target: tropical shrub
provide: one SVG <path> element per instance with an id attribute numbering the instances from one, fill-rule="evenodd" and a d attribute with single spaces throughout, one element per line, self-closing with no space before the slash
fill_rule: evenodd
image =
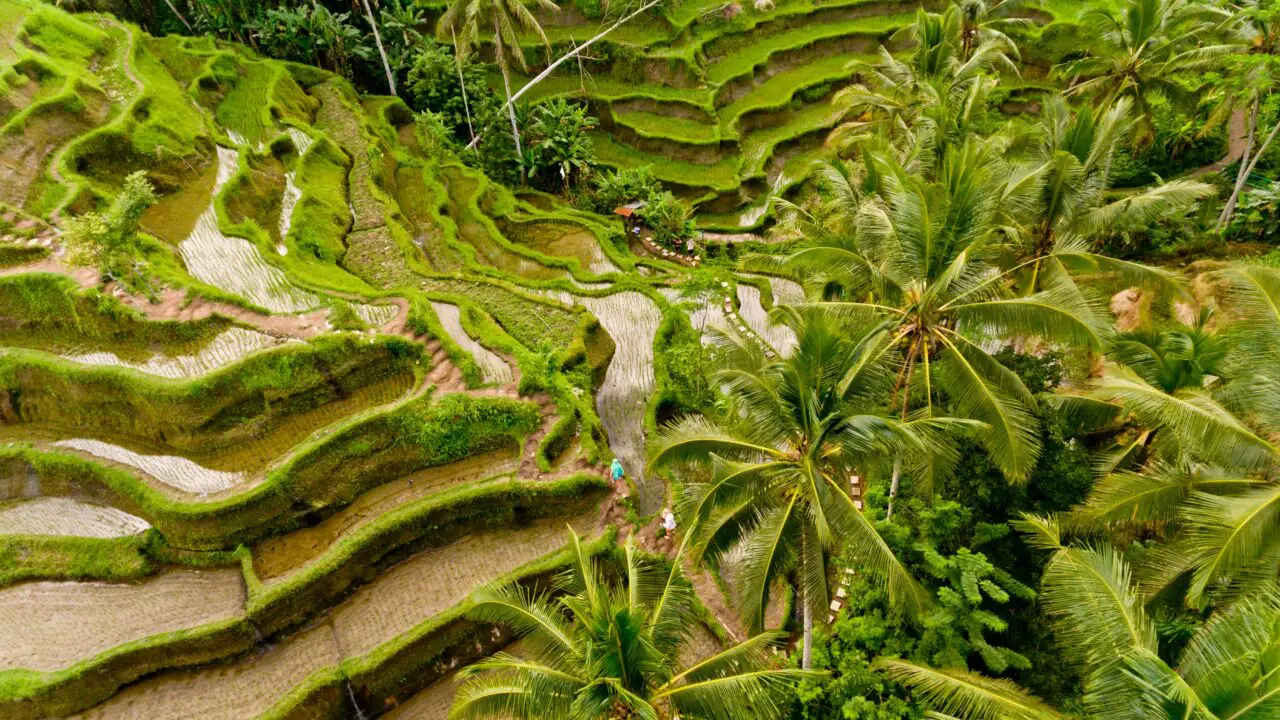
<path id="1" fill-rule="evenodd" d="M 426 40 L 412 53 L 405 85 L 405 93 L 416 111 L 439 113 L 444 124 L 460 139 L 470 140 L 468 111 L 475 113 L 477 103 L 489 93 L 483 66 L 472 58 L 462 59 L 460 80 L 457 58 L 450 47 Z M 467 96 L 464 101 L 463 82 Z M 472 116 L 470 123 L 476 122 Z"/>
<path id="2" fill-rule="evenodd" d="M 136 171 L 127 177 L 119 194 L 105 213 L 91 212 L 68 220 L 63 234 L 69 261 L 74 264 L 97 268 L 105 278 L 117 280 L 133 289 L 141 289 L 147 275 L 147 265 L 143 259 L 138 234 L 138 225 L 143 213 L 156 199 L 153 188 L 144 171 Z"/>
<path id="3" fill-rule="evenodd" d="M 544 189 L 563 189 L 566 195 L 572 187 L 591 173 L 595 163 L 594 149 L 586 133 L 596 127 L 597 119 L 587 114 L 585 107 L 560 98 L 537 105 L 532 114 L 533 121 L 527 130 L 528 143 L 525 160 L 530 182 Z"/>
<path id="4" fill-rule="evenodd" d="M 685 241 L 692 237 L 696 230 L 694 223 L 691 217 L 692 211 L 688 204 L 677 198 L 670 191 L 652 196 L 638 214 L 652 231 L 654 240 L 661 244 L 681 250 Z"/>

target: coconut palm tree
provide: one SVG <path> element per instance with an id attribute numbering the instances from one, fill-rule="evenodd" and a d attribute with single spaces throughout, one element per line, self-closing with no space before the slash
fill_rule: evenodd
<path id="1" fill-rule="evenodd" d="M 1223 16 L 1207 4 L 1176 0 L 1126 0 L 1124 8 L 1118 16 L 1111 8 L 1095 8 L 1086 13 L 1083 22 L 1096 29 L 1084 56 L 1056 66 L 1051 76 L 1071 79 L 1070 94 L 1099 96 L 1104 107 L 1123 97 L 1129 98 L 1136 110 L 1135 139 L 1142 145 L 1155 138 L 1154 112 L 1150 101 L 1158 96 L 1185 106 L 1193 106 L 1198 95 L 1176 83 L 1175 74 L 1206 69 L 1239 49 L 1232 43 L 1206 43 L 1215 24 L 1209 21 Z"/>
<path id="2" fill-rule="evenodd" d="M 912 138 L 914 144 L 937 144 L 939 153 L 947 143 L 961 141 L 984 112 L 986 96 L 996 84 L 991 70 L 1004 70 L 1018 74 L 1011 58 L 1017 58 L 1016 46 L 1003 35 L 987 37 L 967 48 L 963 17 L 959 6 L 951 5 L 942 14 L 918 10 L 916 21 L 894 36 L 904 36 L 913 49 L 899 59 L 882 46 L 875 62 L 853 61 L 845 68 L 860 81 L 836 93 L 832 103 L 844 109 L 844 122 L 833 130 L 827 142 L 846 156 L 873 134 L 894 139 Z"/>
<path id="3" fill-rule="evenodd" d="M 917 410 L 927 415 L 946 414 L 981 421 L 989 427 L 978 437 L 1002 471 L 1014 481 L 1026 479 L 1038 455 L 1039 441 L 1033 413 L 1038 403 L 1015 374 L 990 355 L 993 342 L 1027 338 L 1098 347 L 1102 316 L 1074 287 L 1055 285 L 1035 293 L 1015 295 L 1011 288 L 1018 269 L 1002 269 L 1006 233 L 1000 208 L 1027 200 L 1035 185 L 1015 182 L 1003 161 L 1004 143 L 970 138 L 946 151 L 941 161 L 924 175 L 910 173 L 889 154 L 867 153 L 868 193 L 842 192 L 842 209 L 827 216 L 845 218 L 818 232 L 780 264 L 783 270 L 819 286 L 825 300 L 817 305 L 829 313 L 886 322 L 900 358 L 900 371 L 892 389 L 892 401 L 905 419 Z"/>
<path id="4" fill-rule="evenodd" d="M 813 617 L 827 607 L 829 559 L 842 548 L 887 584 L 890 598 L 908 613 L 916 616 L 930 604 L 930 598 L 880 536 L 849 492 L 849 478 L 897 449 L 918 457 L 944 450 L 938 434 L 957 424 L 943 419 L 899 420 L 884 412 L 883 396 L 892 378 L 893 337 L 882 327 L 870 326 L 850 331 L 818 314 L 804 315 L 786 306 L 776 313 L 796 332 L 798 344 L 791 356 L 779 358 L 750 338 L 732 334 L 724 337 L 723 367 L 712 378 L 726 389 L 732 405 L 718 420 L 689 416 L 660 430 L 651 455 L 654 467 L 695 461 L 711 464 L 709 479 L 686 478 L 678 507 L 688 530 L 683 541 L 695 561 L 709 559 L 730 572 L 737 605 L 750 631 L 760 631 L 771 590 L 782 580 L 795 578 L 804 622 L 804 667 L 809 668 Z"/>
<path id="5" fill-rule="evenodd" d="M 1280 388 L 1267 363 L 1259 363 L 1245 338 L 1228 328 L 1210 330 L 1212 311 L 1202 311 L 1195 324 L 1162 331 L 1140 330 L 1118 334 L 1107 351 L 1114 364 L 1088 387 L 1061 391 L 1054 400 L 1092 431 L 1104 429 L 1124 437 L 1099 463 L 1104 472 L 1126 467 L 1139 467 L 1156 460 L 1169 464 L 1206 463 L 1225 468 L 1257 469 L 1277 461 L 1278 450 L 1264 435 L 1280 418 Z"/>
<path id="6" fill-rule="evenodd" d="M 510 65 L 513 60 L 523 72 L 528 69 L 519 34 L 520 30 L 535 33 L 549 53 L 550 44 L 540 24 L 523 0 L 452 0 L 439 22 L 438 31 L 447 34 L 453 40 L 460 63 L 480 41 L 482 33 L 487 33 L 491 27 L 496 62 L 503 77 L 508 112 L 518 161 L 523 158 L 520 135 L 514 105 L 511 101 Z M 558 6 L 550 0 L 531 0 L 536 7 L 550 11 L 558 11 Z"/>
<path id="7" fill-rule="evenodd" d="M 518 585 L 482 590 L 474 595 L 473 619 L 509 626 L 523 642 L 525 658 L 501 653 L 464 668 L 450 717 L 458 719 L 500 718 L 540 720 L 547 717 L 571 720 L 616 719 L 659 720 L 678 716 L 728 720 L 732 718 L 779 718 L 785 714 L 790 687 L 801 679 L 818 677 L 818 673 L 772 667 L 770 649 L 783 638 L 781 633 L 762 633 L 722 652 L 680 669 L 681 653 L 688 648 L 699 622 L 693 609 L 692 590 L 680 572 L 678 559 L 668 571 L 639 555 L 630 539 L 626 545 L 624 585 L 606 583 L 606 570 L 588 555 L 571 529 L 571 565 L 555 584 L 558 595 L 532 592 Z"/>
<path id="8" fill-rule="evenodd" d="M 1177 180 L 1146 188 L 1119 199 L 1108 199 L 1112 161 L 1133 126 L 1129 98 L 1121 98 L 1112 105 L 1094 110 L 1084 108 L 1073 111 L 1061 95 L 1046 99 L 1037 131 L 1038 143 L 1030 160 L 1011 167 L 1011 182 L 1034 185 L 1031 202 L 1003 207 L 1010 245 L 1018 262 L 1031 261 L 1030 280 L 1025 283 L 1029 292 L 1043 288 L 1046 283 L 1078 273 L 1115 275 L 1128 283 L 1181 292 L 1175 275 L 1146 266 L 1092 253 L 1092 241 L 1103 233 L 1145 228 L 1153 223 L 1188 211 L 1197 201 L 1217 194 L 1213 185 L 1189 180 Z"/>
<path id="9" fill-rule="evenodd" d="M 1191 607 L 1202 608 L 1211 600 L 1222 605 L 1251 595 L 1261 588 L 1275 587 L 1280 569 L 1280 485 L 1264 476 L 1186 462 L 1178 464 L 1155 463 L 1138 472 L 1117 472 L 1100 479 L 1085 502 L 1063 518 L 1068 527 L 1092 533 L 1100 528 L 1127 534 L 1136 529 L 1160 533 L 1167 541 L 1147 551 L 1139 568 L 1144 593 L 1152 597 L 1185 578 L 1186 602 Z"/>
<path id="10" fill-rule="evenodd" d="M 1015 43 L 1007 36 L 1006 31 L 1018 28 L 1031 28 L 1034 24 L 1031 19 L 1012 17 L 1011 13 L 1015 12 L 1026 3 L 1021 0 L 996 0 L 992 3 L 985 0 L 960 0 L 956 5 L 959 9 L 962 22 L 962 58 L 967 60 L 981 44 L 994 42 L 1005 46 L 1016 47 Z"/>
<path id="11" fill-rule="evenodd" d="M 1175 664 L 1161 657 L 1154 623 L 1148 617 L 1122 554 L 1111 547 L 1065 547 L 1058 527 L 1051 519 L 1027 518 L 1019 524 L 1034 544 L 1052 553 L 1045 570 L 1040 598 L 1047 613 L 1053 617 L 1064 658 L 1081 664 L 1085 679 L 1084 705 L 1089 717 L 1101 720 L 1241 720 L 1273 717 L 1280 709 L 1280 674 L 1273 671 L 1280 648 L 1280 602 L 1272 588 L 1215 614 L 1197 630 Z M 1044 720 L 1068 717 L 1011 682 L 957 669 L 937 669 L 901 660 L 881 659 L 876 665 L 892 678 L 907 685 L 945 717 L 966 720 L 1012 719 Z"/>

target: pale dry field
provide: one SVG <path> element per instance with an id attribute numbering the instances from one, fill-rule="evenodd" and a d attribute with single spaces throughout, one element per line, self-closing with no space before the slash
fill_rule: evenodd
<path id="1" fill-rule="evenodd" d="M 55 497 L 38 497 L 0 505 L 0 535 L 35 535 L 104 538 L 126 537 L 144 532 L 151 527 L 147 521 L 113 507 L 69 498 Z"/>
<path id="2" fill-rule="evenodd" d="M 244 610 L 245 593 L 239 568 L 212 570 L 170 570 L 136 584 L 85 582 L 31 582 L 0 589 L 0 670 L 19 668 L 48 671 L 60 669 L 119 645 L 161 633 L 190 628 L 235 616 Z"/>
<path id="3" fill-rule="evenodd" d="M 376 581 L 358 590 L 330 615 L 343 656 L 361 654 L 409 630 L 417 624 L 458 604 L 481 585 L 563 547 L 569 541 L 565 519 L 545 519 L 520 528 L 490 531 L 468 536 L 446 547 L 422 552 L 383 573 Z M 580 534 L 589 534 L 597 515 L 594 509 L 572 522 Z"/>
<path id="4" fill-rule="evenodd" d="M 125 718 L 144 720 L 225 720 L 229 718 L 253 718 L 264 712 L 313 672 L 340 662 L 329 625 L 322 624 L 292 636 L 256 655 L 228 664 L 208 667 L 200 670 L 164 673 L 131 686 L 102 704 L 77 717 L 86 719 Z"/>
<path id="5" fill-rule="evenodd" d="M 79 718 L 144 718 L 151 720 L 198 718 L 252 718 L 264 712 L 312 673 L 369 650 L 404 633 L 425 620 L 457 605 L 482 584 L 566 546 L 568 538 L 565 519 L 539 521 L 524 527 L 469 536 L 448 547 L 419 553 L 389 570 L 334 609 L 322 623 L 270 646 L 262 653 L 232 663 L 191 671 L 170 671 L 139 682 Z M 571 522 L 581 534 L 592 531 L 597 513 L 594 508 Z"/>

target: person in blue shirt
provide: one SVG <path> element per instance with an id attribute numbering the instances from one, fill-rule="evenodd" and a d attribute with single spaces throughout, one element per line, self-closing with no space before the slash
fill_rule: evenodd
<path id="1" fill-rule="evenodd" d="M 625 471 L 619 459 L 615 457 L 612 461 L 610 468 L 610 477 L 615 486 L 621 487 L 625 476 Z"/>

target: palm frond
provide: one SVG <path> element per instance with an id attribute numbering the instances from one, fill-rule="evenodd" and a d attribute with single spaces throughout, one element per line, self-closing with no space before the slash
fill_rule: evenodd
<path id="1" fill-rule="evenodd" d="M 1058 619 L 1058 640 L 1069 655 L 1096 669 L 1106 667 L 1120 657 L 1136 649 L 1156 651 L 1155 628 L 1143 610 L 1141 599 L 1132 586 L 1130 569 L 1119 552 L 1108 546 L 1092 548 L 1062 548 L 1050 559 L 1042 579 L 1041 601 L 1047 614 Z"/>
<path id="2" fill-rule="evenodd" d="M 725 675 L 665 688 L 654 695 L 657 700 L 667 699 L 678 708 L 681 714 L 711 720 L 739 720 L 743 718 L 756 718 L 770 720 L 783 717 L 790 706 L 789 691 L 801 681 L 821 678 L 823 673 L 800 670 L 779 669 L 775 670 L 758 670 Z"/>
<path id="3" fill-rule="evenodd" d="M 1190 527 L 1188 544 L 1196 560 L 1187 599 L 1197 605 L 1202 603 L 1209 588 L 1247 569 L 1258 559 L 1264 556 L 1268 545 L 1277 543 L 1275 528 L 1280 527 L 1280 484 L 1273 484 L 1244 494 L 1228 497 L 1196 493 L 1187 502 L 1184 515 Z"/>
<path id="4" fill-rule="evenodd" d="M 1063 717 L 1059 713 L 1038 698 L 1006 679 L 996 679 L 959 669 L 937 669 L 902 660 L 881 657 L 874 662 L 873 668 L 884 672 L 888 677 L 909 687 L 929 704 L 952 716 L 965 720 L 1049 720 Z"/>

